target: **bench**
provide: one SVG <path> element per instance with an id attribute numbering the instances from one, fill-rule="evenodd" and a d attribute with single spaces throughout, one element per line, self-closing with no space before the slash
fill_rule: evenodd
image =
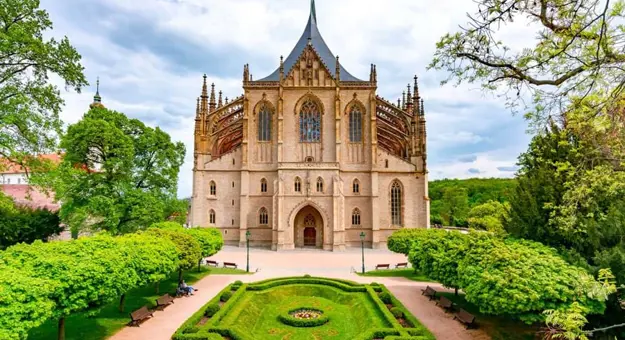
<path id="1" fill-rule="evenodd" d="M 130 314 L 131 320 L 130 325 L 139 326 L 140 322 L 153 316 L 153 312 L 149 311 L 147 307 L 143 305 L 143 307 L 131 313 Z"/>
<path id="2" fill-rule="evenodd" d="M 189 296 L 190 294 L 191 293 L 187 290 L 186 289 L 184 290 L 179 287 L 176 289 L 175 296 L 176 297 Z"/>
<path id="3" fill-rule="evenodd" d="M 395 267 L 396 268 L 407 268 L 408 263 L 406 262 L 402 263 L 398 263 Z"/>
<path id="4" fill-rule="evenodd" d="M 424 295 L 426 296 L 431 300 L 436 297 L 436 291 L 432 288 L 429 286 L 427 286 L 426 289 L 422 289 L 422 295 Z"/>
<path id="5" fill-rule="evenodd" d="M 218 267 L 218 263 L 217 261 L 207 260 L 206 263 L 209 266 Z"/>
<path id="6" fill-rule="evenodd" d="M 390 268 L 390 264 L 380 264 L 376 265 L 375 269 L 378 270 L 383 268 L 388 269 Z"/>
<path id="7" fill-rule="evenodd" d="M 469 313 L 465 310 L 461 308 L 460 308 L 459 312 L 455 314 L 454 318 L 456 321 L 456 319 L 465 324 L 467 329 L 471 326 L 474 325 L 475 317 L 475 316 Z"/>
<path id="8" fill-rule="evenodd" d="M 224 262 L 223 263 L 223 267 L 226 268 L 230 268 L 237 269 L 237 267 L 238 267 L 236 263 Z"/>
<path id="9" fill-rule="evenodd" d="M 445 313 L 453 308 L 453 302 L 447 298 L 443 296 L 441 296 L 439 300 L 438 300 L 436 304 L 445 309 Z"/>
<path id="10" fill-rule="evenodd" d="M 174 298 L 169 295 L 170 294 L 165 294 L 157 299 L 156 302 L 156 309 L 158 310 L 162 310 L 169 305 L 173 303 L 174 303 Z"/>

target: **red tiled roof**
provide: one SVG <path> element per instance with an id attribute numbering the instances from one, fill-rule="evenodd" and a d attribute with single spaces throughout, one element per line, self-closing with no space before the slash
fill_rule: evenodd
<path id="1" fill-rule="evenodd" d="M 57 211 L 60 207 L 59 203 L 54 202 L 54 197 L 49 197 L 35 188 L 25 184 L 2 184 L 0 187 L 3 192 L 9 196 L 12 197 L 16 204 L 27 206 L 33 208 L 44 208 L 53 211 Z"/>
<path id="2" fill-rule="evenodd" d="M 20 165 L 9 161 L 9 160 L 0 157 L 0 174 L 9 174 L 26 173 L 25 169 Z M 55 163 L 60 163 L 62 155 L 60 154 L 55 153 L 51 154 L 45 154 L 37 156 L 41 159 L 49 160 Z"/>

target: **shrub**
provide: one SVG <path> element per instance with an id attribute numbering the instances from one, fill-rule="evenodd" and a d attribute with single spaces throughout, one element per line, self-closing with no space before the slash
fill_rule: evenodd
<path id="1" fill-rule="evenodd" d="M 394 317 L 398 319 L 404 317 L 404 313 L 400 308 L 396 307 L 392 307 L 390 310 Z"/>
<path id="2" fill-rule="evenodd" d="M 218 304 L 214 303 L 215 304 L 209 304 L 206 309 L 204 313 L 205 316 L 210 318 L 211 317 L 217 313 L 220 309 L 220 307 Z"/>
<path id="3" fill-rule="evenodd" d="M 292 313 L 301 310 L 312 310 L 322 312 L 324 312 L 320 310 L 315 308 L 304 308 L 301 307 L 289 310 L 287 314 L 280 314 L 278 317 L 281 322 L 287 325 L 295 327 L 314 327 L 323 325 L 329 321 L 329 317 L 327 315 L 323 314 L 317 318 L 308 319 L 304 319 L 296 318 L 290 315 Z"/>
<path id="4" fill-rule="evenodd" d="M 305 274 L 304 276 L 305 278 L 309 278 L 312 277 L 308 274 Z"/>
<path id="5" fill-rule="evenodd" d="M 232 297 L 233 293 L 231 291 L 227 291 L 223 293 L 222 294 L 220 297 L 220 301 L 225 302 L 226 302 Z"/>
<path id="6" fill-rule="evenodd" d="M 200 329 L 198 328 L 200 327 L 192 327 L 190 328 L 189 328 L 183 331 L 184 334 L 191 334 L 198 333 Z"/>
<path id="7" fill-rule="evenodd" d="M 243 282 L 239 280 L 238 280 L 234 282 L 234 285 L 238 285 L 239 286 L 243 284 Z"/>
<path id="8" fill-rule="evenodd" d="M 382 302 L 386 304 L 390 304 L 392 303 L 392 299 L 390 294 L 387 292 L 383 292 L 379 294 L 379 297 Z"/>
<path id="9" fill-rule="evenodd" d="M 371 284 L 370 282 L 370 286 L 379 286 L 380 284 L 376 282 L 372 282 Z"/>

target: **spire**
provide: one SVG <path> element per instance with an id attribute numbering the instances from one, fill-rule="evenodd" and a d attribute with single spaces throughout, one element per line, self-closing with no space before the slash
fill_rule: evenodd
<path id="1" fill-rule="evenodd" d="M 202 114 L 206 114 L 208 111 L 208 102 L 207 81 L 207 77 L 205 73 L 203 76 L 203 82 L 201 96 L 200 110 Z"/>
<path id="2" fill-rule="evenodd" d="M 311 0 L 311 4 L 310 15 L 311 19 L 316 23 L 317 20 L 316 15 L 316 10 L 315 1 L 313 0 Z"/>
<path id="3" fill-rule="evenodd" d="M 209 105 L 209 111 L 212 112 L 216 109 L 215 89 L 215 85 L 213 82 L 211 85 L 211 91 Z"/>
<path id="4" fill-rule="evenodd" d="M 421 99 L 420 104 L 420 112 L 422 117 L 424 117 L 424 103 L 423 99 Z"/>
<path id="5" fill-rule="evenodd" d="M 101 102 L 101 97 L 99 93 L 99 78 L 98 76 L 96 83 L 96 92 L 93 98 L 93 102 L 90 104 L 90 108 L 92 108 L 99 107 L 104 108 L 103 104 Z"/>
<path id="6" fill-rule="evenodd" d="M 200 120 L 201 115 L 200 106 L 200 97 L 197 98 L 196 109 L 196 120 Z"/>
<path id="7" fill-rule="evenodd" d="M 407 85 L 407 90 L 406 101 L 407 105 L 412 105 L 412 95 L 411 91 L 410 84 Z"/>
<path id="8" fill-rule="evenodd" d="M 223 106 L 222 97 L 222 92 L 220 89 L 218 99 L 218 105 L 217 107 L 219 108 Z"/>
<path id="9" fill-rule="evenodd" d="M 419 93 L 418 82 L 418 78 L 415 74 L 414 79 L 414 86 L 413 84 L 414 97 L 415 99 L 419 99 L 420 98 Z"/>
<path id="10" fill-rule="evenodd" d="M 340 68 L 339 57 L 337 54 L 336 59 L 336 67 L 335 74 L 336 79 L 340 81 Z M 314 0 L 313 0 L 313 4 L 314 4 Z"/>
<path id="11" fill-rule="evenodd" d="M 406 100 L 406 94 L 404 90 L 402 93 L 402 95 L 401 108 L 403 109 L 405 108 Z"/>

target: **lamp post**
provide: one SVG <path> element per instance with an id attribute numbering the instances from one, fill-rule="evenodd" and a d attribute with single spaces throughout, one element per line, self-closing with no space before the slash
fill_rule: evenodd
<path id="1" fill-rule="evenodd" d="M 246 241 L 247 255 L 247 259 L 246 272 L 249 272 L 249 243 L 251 234 L 252 233 L 248 230 L 245 235 L 246 235 Z"/>
<path id="2" fill-rule="evenodd" d="M 362 259 L 362 274 L 366 273 L 365 272 L 364 252 L 364 244 L 365 234 L 366 233 L 362 232 L 360 234 L 361 241 Z"/>

